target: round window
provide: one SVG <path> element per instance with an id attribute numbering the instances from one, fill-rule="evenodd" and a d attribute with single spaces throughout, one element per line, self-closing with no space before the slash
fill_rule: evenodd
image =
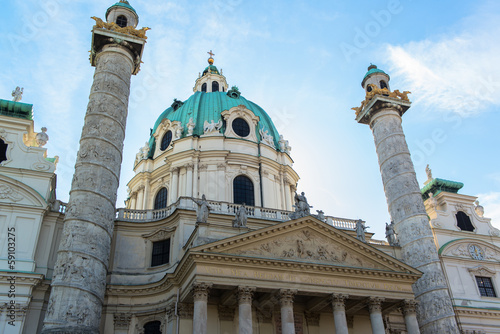
<path id="1" fill-rule="evenodd" d="M 169 146 L 171 142 L 172 138 L 172 133 L 169 129 L 169 131 L 165 133 L 162 139 L 160 148 L 162 151 L 166 150 Z"/>
<path id="2" fill-rule="evenodd" d="M 250 128 L 247 122 L 242 118 L 235 118 L 237 119 L 233 120 L 232 125 L 233 130 L 238 136 L 243 137 L 247 137 L 250 133 Z"/>

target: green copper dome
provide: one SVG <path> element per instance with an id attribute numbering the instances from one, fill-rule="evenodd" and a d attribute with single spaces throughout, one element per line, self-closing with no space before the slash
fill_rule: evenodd
<path id="1" fill-rule="evenodd" d="M 220 74 L 216 66 L 214 65 L 209 65 L 208 68 L 207 66 L 203 72 L 203 75 L 208 72 L 210 71 L 210 73 L 215 74 L 221 75 Z"/>
<path id="2" fill-rule="evenodd" d="M 201 92 L 196 92 L 179 106 L 175 111 L 174 107 L 170 107 L 163 112 L 158 118 L 154 125 L 149 142 L 149 158 L 153 157 L 155 146 L 155 140 L 153 136 L 161 122 L 165 119 L 181 122 L 184 129 L 182 138 L 186 136 L 186 125 L 192 117 L 196 125 L 193 134 L 199 136 L 203 135 L 203 129 L 205 120 L 209 122 L 213 121 L 217 122 L 222 119 L 221 113 L 224 111 L 240 105 L 244 105 L 248 109 L 260 118 L 256 130 L 257 137 L 260 141 L 260 129 L 267 130 L 269 135 L 273 136 L 275 148 L 279 147 L 278 143 L 279 139 L 279 134 L 268 114 L 259 106 L 241 96 L 237 98 L 229 97 L 226 92 L 213 92 L 209 93 Z M 225 123 L 220 132 L 224 134 L 225 128 Z"/>
<path id="3" fill-rule="evenodd" d="M 363 78 L 362 83 L 361 85 L 364 86 L 364 83 L 367 78 L 371 75 L 375 73 L 381 73 L 388 76 L 390 79 L 389 75 L 382 70 L 378 69 L 377 66 L 372 64 L 368 67 L 368 71 L 367 72 Z"/>
<path id="4" fill-rule="evenodd" d="M 120 1 L 111 6 L 107 9 L 106 14 L 105 16 L 107 17 L 111 9 L 115 7 L 121 7 L 126 8 L 132 11 L 137 15 L 137 14 L 135 10 L 129 3 L 127 0 L 120 0 Z"/>

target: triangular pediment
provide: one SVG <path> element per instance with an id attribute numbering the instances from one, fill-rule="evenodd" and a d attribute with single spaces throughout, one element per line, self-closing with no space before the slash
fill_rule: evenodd
<path id="1" fill-rule="evenodd" d="M 346 233 L 312 217 L 305 217 L 296 220 L 285 222 L 279 224 L 207 244 L 193 248 L 193 252 L 217 253 L 245 257 L 272 259 L 278 261 L 285 261 L 300 262 L 312 264 L 337 266 L 375 270 L 401 272 L 419 274 L 418 270 L 411 267 L 366 243 L 362 242 Z"/>

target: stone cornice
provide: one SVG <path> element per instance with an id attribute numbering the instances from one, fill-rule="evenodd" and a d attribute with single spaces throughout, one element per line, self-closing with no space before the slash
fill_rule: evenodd
<path id="1" fill-rule="evenodd" d="M 461 306 L 456 306 L 454 307 L 456 315 L 472 316 L 477 317 L 477 316 L 489 318 L 499 319 L 500 317 L 500 309 L 498 310 L 492 310 L 480 308 L 465 308 Z"/>

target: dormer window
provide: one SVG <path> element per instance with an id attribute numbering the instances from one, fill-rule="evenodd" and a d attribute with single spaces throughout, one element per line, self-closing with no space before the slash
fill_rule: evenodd
<path id="1" fill-rule="evenodd" d="M 217 81 L 213 81 L 212 84 L 212 92 L 218 92 L 219 90 L 219 83 Z"/>
<path id="2" fill-rule="evenodd" d="M 462 231 L 468 231 L 473 232 L 475 228 L 473 226 L 469 217 L 466 213 L 462 211 L 458 211 L 456 215 L 457 225 Z"/>
<path id="3" fill-rule="evenodd" d="M 204 92 L 208 91 L 207 90 L 207 84 L 205 83 L 203 83 L 201 87 L 201 91 Z"/>
<path id="4" fill-rule="evenodd" d="M 169 146 L 172 140 L 172 131 L 168 130 L 162 138 L 160 149 L 163 151 L 165 151 Z"/>
<path id="5" fill-rule="evenodd" d="M 118 16 L 116 20 L 116 24 L 120 27 L 125 28 L 123 27 L 127 27 L 127 18 L 123 15 L 119 15 L 121 16 Z"/>

